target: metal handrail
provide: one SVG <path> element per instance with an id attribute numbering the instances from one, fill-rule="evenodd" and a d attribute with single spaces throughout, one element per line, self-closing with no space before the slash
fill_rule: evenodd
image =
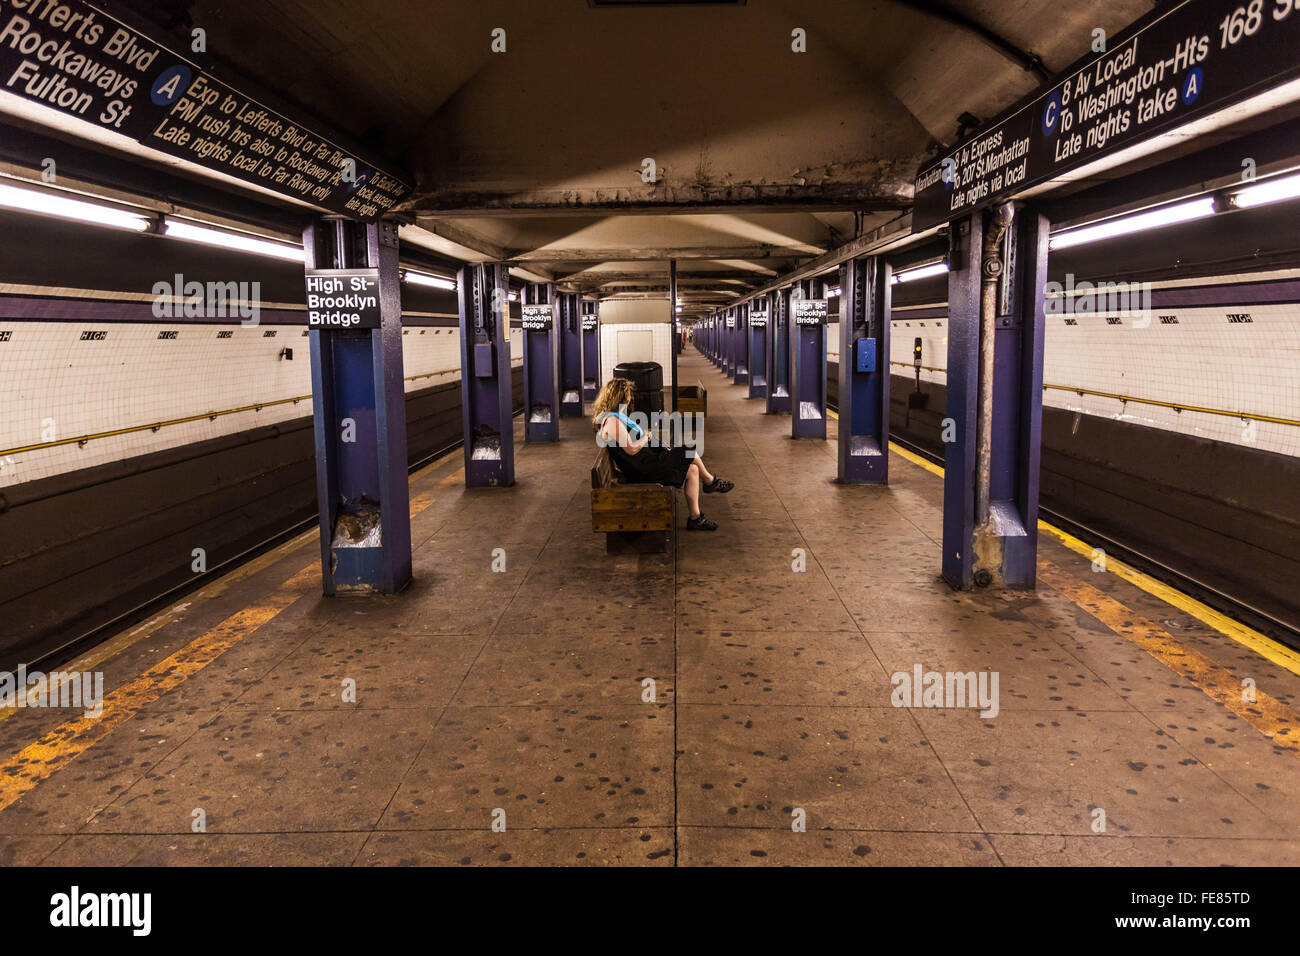
<path id="1" fill-rule="evenodd" d="M 1252 420 L 1300 427 L 1300 421 L 1274 416 L 1253 413 L 1210 408 L 1180 403 L 1135 397 L 1071 386 L 1044 383 L 1041 388 L 1072 392 L 1081 396 L 1088 395 L 1141 404 L 1171 408 L 1179 412 L 1188 411 L 1224 416 L 1245 420 Z M 916 368 L 915 364 L 890 360 L 891 365 L 908 368 Z M 919 366 L 923 370 L 946 373 L 947 369 L 928 366 Z"/>
<path id="2" fill-rule="evenodd" d="M 204 420 L 214 420 L 219 417 L 249 411 L 259 411 L 263 408 L 309 400 L 313 396 L 309 394 L 215 411 L 179 418 L 63 439 L 0 450 L 1 456 L 73 444 L 81 446 L 92 440 L 145 431 L 155 431 L 168 426 Z M 406 377 L 403 381 L 412 381 L 460 371 L 459 367 Z"/>

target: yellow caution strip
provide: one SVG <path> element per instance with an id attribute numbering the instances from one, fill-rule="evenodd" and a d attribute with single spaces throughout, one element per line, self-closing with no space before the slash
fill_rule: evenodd
<path id="1" fill-rule="evenodd" d="M 97 645 L 85 654 L 60 668 L 60 672 L 81 674 L 94 671 L 104 663 L 140 641 L 179 619 L 198 601 L 209 600 L 222 594 L 235 584 L 264 570 L 318 535 L 318 529 L 312 529 L 243 564 L 200 589 L 187 601 L 176 604 L 130 630 L 121 632 Z M 422 467 L 410 477 L 413 481 L 445 463 L 452 456 L 459 453 L 459 449 L 453 449 Z M 411 517 L 428 507 L 437 496 L 431 492 L 426 492 L 411 501 Z M 19 710 L 15 707 L 2 707 L 0 711 L 0 721 L 10 718 Z M 45 694 L 33 694 L 28 697 L 29 706 L 42 706 Z M 440 485 L 448 485 L 464 472 L 460 470 L 441 480 Z M 49 686 L 48 693 L 57 697 L 61 688 L 61 684 Z"/>
<path id="2" fill-rule="evenodd" d="M 307 587 L 319 574 L 319 567 L 314 564 L 296 574 L 262 603 L 239 611 L 185 647 L 155 665 L 138 678 L 106 695 L 99 717 L 80 717 L 65 722 L 0 765 L 0 810 L 6 808 L 132 717 L 142 708 L 156 700 L 202 669 L 307 593 Z"/>
<path id="3" fill-rule="evenodd" d="M 130 682 L 106 695 L 99 717 L 82 716 L 67 721 L 0 764 L 0 811 L 4 810 L 44 780 L 68 764 L 142 709 L 193 676 L 306 594 L 313 582 L 319 582 L 320 564 L 315 561 L 292 576 L 266 600 L 255 606 L 244 608 Z M 175 608 L 129 633 L 135 640 L 164 626 L 177 616 Z M 424 493 L 411 502 L 410 515 L 414 517 L 433 503 L 437 495 Z M 441 487 L 453 483 L 464 473 L 462 468 L 439 481 Z M 282 547 L 296 543 L 314 532 L 307 532 Z M 119 653 L 129 642 L 114 649 Z"/>
<path id="4" fill-rule="evenodd" d="M 1300 677 L 1300 653 L 1232 619 L 1203 603 L 1108 555 L 1105 558 L 1105 569 L 1146 592 L 1207 625 L 1281 667 Z M 1090 560 L 1096 558 L 1096 548 L 1040 519 L 1039 528 L 1057 538 L 1063 545 Z M 906 460 L 940 477 L 944 474 L 943 467 L 891 442 L 889 449 Z"/>
<path id="5" fill-rule="evenodd" d="M 943 467 L 892 442 L 889 449 L 901 457 L 939 477 L 944 477 Z"/>
<path id="6" fill-rule="evenodd" d="M 1110 556 L 1105 554 L 1105 569 L 1204 623 L 1290 672 L 1300 675 L 1300 653 L 1232 619 L 1212 608 Z M 1040 519 L 1039 528 L 1054 536 L 1069 549 L 1091 560 L 1096 560 L 1098 549 Z"/>
<path id="7" fill-rule="evenodd" d="M 1126 638 L 1171 670 L 1187 679 L 1210 697 L 1249 723 L 1277 745 L 1300 753 L 1300 714 L 1256 687 L 1252 687 L 1253 702 L 1246 699 L 1246 689 L 1238 675 L 1197 651 L 1182 644 L 1165 631 L 1092 585 L 1084 582 L 1050 562 L 1039 559 L 1038 576 L 1116 633 Z"/>
<path id="8" fill-rule="evenodd" d="M 95 671 L 104 663 L 140 641 L 179 619 L 198 601 L 211 599 L 223 593 L 235 584 L 265 569 L 304 543 L 317 532 L 313 530 L 302 534 L 233 570 L 196 592 L 189 600 L 176 604 L 130 630 L 121 632 L 93 648 L 73 661 L 59 668 L 60 673 L 81 674 Z M 57 699 L 63 682 L 49 685 L 46 694 L 34 693 L 28 696 L 28 706 L 42 706 L 46 695 Z M 19 710 L 15 707 L 2 707 L 0 711 L 0 721 L 10 718 Z"/>
<path id="9" fill-rule="evenodd" d="M 462 468 L 447 475 L 438 482 L 438 487 L 422 493 L 411 499 L 410 504 L 410 514 L 413 518 L 432 504 L 441 493 L 440 489 L 463 480 L 464 469 Z"/>

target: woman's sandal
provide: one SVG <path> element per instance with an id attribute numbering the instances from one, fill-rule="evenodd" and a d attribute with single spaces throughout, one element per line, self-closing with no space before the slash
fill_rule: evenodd
<path id="1" fill-rule="evenodd" d="M 710 484 L 706 484 L 702 486 L 703 493 L 726 493 L 734 488 L 734 483 L 716 475 L 714 481 Z"/>
<path id="2" fill-rule="evenodd" d="M 687 530 L 697 530 L 712 531 L 718 528 L 717 523 L 706 517 L 702 514 L 694 516 L 689 516 L 686 524 Z"/>

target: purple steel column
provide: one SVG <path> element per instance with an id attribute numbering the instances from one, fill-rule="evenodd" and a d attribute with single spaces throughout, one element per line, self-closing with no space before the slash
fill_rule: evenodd
<path id="1" fill-rule="evenodd" d="M 945 442 L 944 459 L 943 536 L 942 575 L 952 586 L 967 590 L 973 583 L 974 512 L 981 285 L 981 252 L 984 234 L 984 213 L 978 210 L 969 217 L 951 222 L 948 282 L 948 344 L 946 368 L 946 408 L 941 435 Z"/>
<path id="2" fill-rule="evenodd" d="M 748 324 L 749 304 L 740 304 L 735 307 L 736 319 L 735 337 L 736 353 L 734 382 L 738 385 L 748 386 L 749 380 L 749 345 Z"/>
<path id="3" fill-rule="evenodd" d="M 723 370 L 729 378 L 734 380 L 735 370 L 735 312 L 733 308 L 729 308 L 725 310 L 724 323 L 724 347 Z"/>
<path id="4" fill-rule="evenodd" d="M 790 354 L 790 290 L 782 289 L 773 294 L 771 298 L 772 306 L 769 319 L 769 331 L 767 341 L 768 365 L 768 386 L 766 404 L 766 413 L 788 413 L 791 407 L 789 358 Z"/>
<path id="5" fill-rule="evenodd" d="M 582 339 L 580 312 L 580 295 L 576 293 L 559 293 L 556 297 L 558 307 L 556 317 L 556 338 L 559 354 L 560 384 L 560 416 L 565 417 L 583 417 L 582 392 Z"/>
<path id="6" fill-rule="evenodd" d="M 881 257 L 849 259 L 841 268 L 840 325 L 840 356 L 838 374 L 839 415 L 837 460 L 839 481 L 846 483 L 888 483 L 889 388 L 890 378 L 889 354 L 891 270 Z"/>
<path id="7" fill-rule="evenodd" d="M 591 402 L 595 400 L 601 386 L 599 302 L 595 300 L 582 300 L 582 356 L 583 378 L 583 402 Z"/>
<path id="8" fill-rule="evenodd" d="M 769 312 L 771 295 L 763 295 L 749 302 L 747 336 L 749 343 L 749 380 L 748 397 L 752 399 L 757 398 L 766 398 L 767 384 L 767 343 L 770 332 Z"/>
<path id="9" fill-rule="evenodd" d="M 303 233 L 306 270 L 338 270 L 340 279 L 363 270 L 378 283 L 378 328 L 311 328 L 310 343 L 323 594 L 330 597 L 340 590 L 396 593 L 410 583 L 412 570 L 397 225 L 388 221 L 366 224 L 330 215 L 308 225 Z"/>
<path id="10" fill-rule="evenodd" d="M 796 287 L 798 294 L 791 299 L 789 334 L 790 340 L 790 406 L 792 418 L 791 437 L 797 439 L 826 439 L 826 340 L 828 316 L 828 301 L 824 296 L 824 282 L 819 278 L 800 280 Z M 811 310 L 819 311 L 818 320 L 809 322 L 805 313 Z M 802 314 L 804 322 L 798 321 Z"/>
<path id="11" fill-rule="evenodd" d="M 990 490 L 991 510 L 1002 548 L 1000 569 L 993 574 L 1009 587 L 1034 588 L 1036 584 L 1039 485 L 1041 461 L 1041 428 L 1045 311 L 1044 289 L 1047 275 L 1049 221 L 1031 208 L 1017 204 L 1011 232 L 1011 255 L 1008 270 L 1010 314 L 999 320 L 996 336 L 994 465 Z M 1017 522 L 1022 533 L 1013 533 Z"/>
<path id="12" fill-rule="evenodd" d="M 559 441 L 560 379 L 554 289 L 550 283 L 527 283 L 520 294 L 522 320 L 525 438 L 526 442 Z M 528 315 L 530 305 L 535 315 Z"/>
<path id="13" fill-rule="evenodd" d="M 460 325 L 462 412 L 466 487 L 514 485 L 513 408 L 511 378 L 509 284 L 507 267 L 499 262 L 464 265 L 459 271 L 457 283 Z"/>
<path id="14" fill-rule="evenodd" d="M 945 456 L 943 575 L 955 587 L 998 585 L 1023 588 L 1035 587 L 1039 467 L 1040 463 L 1044 301 L 1049 225 L 1045 217 L 1026 207 L 1016 205 L 1014 218 L 1002 239 L 985 255 L 985 237 L 996 211 L 978 213 L 953 225 L 949 280 L 948 407 L 944 427 L 954 429 Z M 978 514 L 980 471 L 978 457 L 982 276 L 997 282 L 990 319 L 992 334 L 991 428 L 988 437 L 987 514 Z"/>

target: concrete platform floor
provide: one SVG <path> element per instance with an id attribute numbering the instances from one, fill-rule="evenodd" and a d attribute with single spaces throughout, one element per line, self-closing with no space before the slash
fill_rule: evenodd
<path id="1" fill-rule="evenodd" d="M 380 598 L 321 598 L 315 533 L 301 536 L 106 643 L 70 667 L 104 672 L 109 697 L 99 720 L 50 709 L 7 710 L 0 721 L 0 862 L 7 864 L 687 864 L 1300 864 L 1300 748 L 1295 718 L 1300 678 L 1045 536 L 1038 592 L 955 593 L 938 579 L 941 479 L 895 453 L 888 488 L 835 485 L 835 443 L 791 441 L 788 417 L 767 416 L 696 353 L 687 352 L 680 375 L 710 389 L 704 459 L 738 488 L 706 500 L 718 533 L 678 533 L 674 555 L 609 557 L 589 524 L 588 470 L 596 451 L 586 422 L 568 421 L 559 445 L 519 446 L 516 488 L 465 491 L 459 452 L 412 477 L 416 583 L 403 595 Z M 891 673 L 996 670 L 1001 694 L 996 718 L 972 710 L 891 706 Z M 1258 703 L 1241 701 L 1244 678 L 1256 681 Z M 801 809 L 807 832 L 791 829 Z"/>

